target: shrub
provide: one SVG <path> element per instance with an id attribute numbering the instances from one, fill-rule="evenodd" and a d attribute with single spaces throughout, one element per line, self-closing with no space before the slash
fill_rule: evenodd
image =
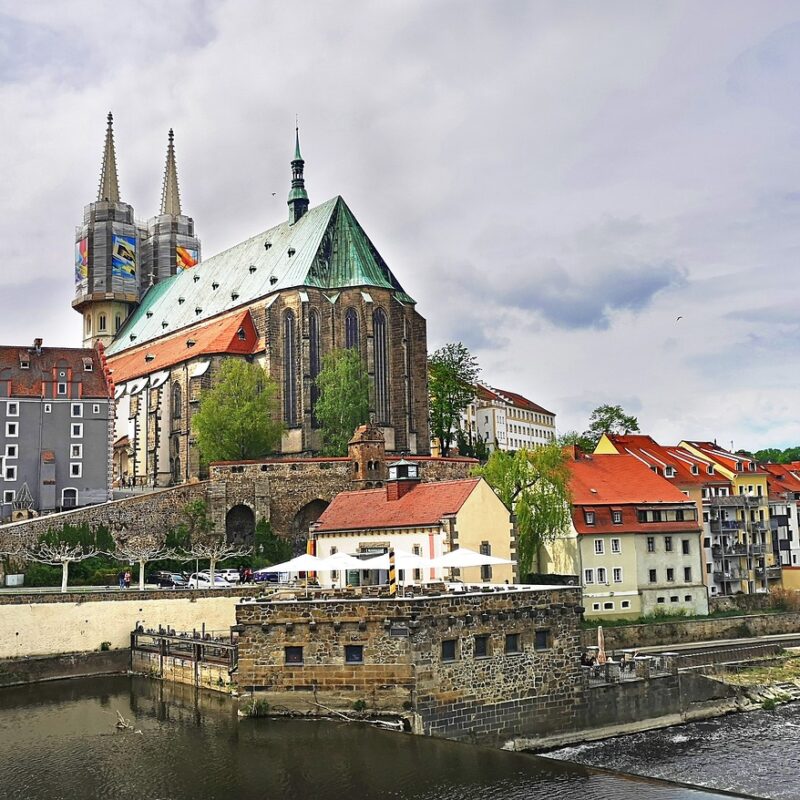
<path id="1" fill-rule="evenodd" d="M 265 699 L 259 699 L 253 698 L 252 703 L 245 708 L 245 713 L 247 717 L 254 718 L 259 718 L 269 716 L 270 707 L 268 701 Z"/>
<path id="2" fill-rule="evenodd" d="M 784 611 L 796 612 L 800 611 L 800 591 L 778 587 L 771 590 L 770 595 L 770 601 L 773 608 Z"/>
<path id="3" fill-rule="evenodd" d="M 366 710 L 367 706 L 366 700 L 360 699 L 353 702 L 353 709 L 357 712 L 362 712 Z"/>
<path id="4" fill-rule="evenodd" d="M 100 646 L 100 651 L 110 651 L 111 647 L 111 642 L 107 641 L 103 641 Z"/>

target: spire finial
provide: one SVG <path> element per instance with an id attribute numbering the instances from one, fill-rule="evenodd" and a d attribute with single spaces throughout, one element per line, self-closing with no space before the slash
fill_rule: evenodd
<path id="1" fill-rule="evenodd" d="M 289 212 L 289 223 L 294 224 L 305 214 L 309 206 L 309 201 L 304 182 L 304 161 L 300 152 L 299 137 L 299 124 L 296 116 L 296 137 L 294 157 L 291 162 L 292 177 L 290 193 L 288 198 Z"/>
<path id="2" fill-rule="evenodd" d="M 162 192 L 161 209 L 160 213 L 163 215 L 167 214 L 175 216 L 181 215 L 181 207 L 174 147 L 174 134 L 172 129 L 170 128 L 168 136 L 168 145 L 165 170 Z"/>
<path id="3" fill-rule="evenodd" d="M 116 160 L 113 133 L 113 116 L 110 111 L 107 116 L 107 127 L 100 183 L 98 194 L 98 201 L 103 201 L 116 203 L 120 202 Z"/>

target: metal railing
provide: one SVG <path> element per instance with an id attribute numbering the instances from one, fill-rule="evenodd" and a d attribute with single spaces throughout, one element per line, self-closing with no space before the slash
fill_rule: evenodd
<path id="1" fill-rule="evenodd" d="M 209 632 L 195 631 L 188 633 L 178 633 L 168 628 L 151 629 L 146 630 L 140 626 L 131 633 L 131 653 L 140 652 L 155 653 L 159 655 L 159 674 L 163 676 L 164 670 L 164 658 L 175 657 L 191 661 L 195 664 L 195 675 L 197 678 L 198 664 L 205 663 L 225 666 L 232 672 L 238 664 L 238 644 L 233 633 L 215 635 Z"/>

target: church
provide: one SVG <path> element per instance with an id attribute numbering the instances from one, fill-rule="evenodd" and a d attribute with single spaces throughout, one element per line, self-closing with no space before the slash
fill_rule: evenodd
<path id="1" fill-rule="evenodd" d="M 191 424 L 203 391 L 213 386 L 225 358 L 242 358 L 258 363 L 277 384 L 285 430 L 281 445 L 283 455 L 312 456 L 321 448 L 321 435 L 314 412 L 318 394 L 315 382 L 325 354 L 338 347 L 359 350 L 370 379 L 370 417 L 382 431 L 388 452 L 429 453 L 426 323 L 341 196 L 311 207 L 305 185 L 303 161 L 297 131 L 286 220 L 208 259 L 203 259 L 193 219 L 183 213 L 178 182 L 173 132 L 169 135 L 160 213 L 145 223 L 135 220 L 133 207 L 120 199 L 112 117 L 109 113 L 98 198 L 87 206 L 75 241 L 75 308 L 82 316 L 84 347 L 103 346 L 114 388 L 116 418 L 114 479 L 162 487 L 201 476 L 201 461 Z"/>

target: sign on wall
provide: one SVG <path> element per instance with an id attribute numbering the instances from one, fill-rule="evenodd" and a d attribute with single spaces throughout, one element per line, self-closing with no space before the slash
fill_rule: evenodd
<path id="1" fill-rule="evenodd" d="M 75 242 L 75 280 L 76 284 L 84 280 L 88 277 L 88 238 L 86 237 Z"/>
<path id="2" fill-rule="evenodd" d="M 190 249 L 179 246 L 176 247 L 177 264 L 177 269 L 180 271 L 196 266 L 198 262 L 198 251 L 195 249 Z"/>
<path id="3" fill-rule="evenodd" d="M 118 235 L 114 234 L 112 237 L 112 274 L 114 277 L 129 278 L 136 278 L 136 246 L 135 237 Z"/>

